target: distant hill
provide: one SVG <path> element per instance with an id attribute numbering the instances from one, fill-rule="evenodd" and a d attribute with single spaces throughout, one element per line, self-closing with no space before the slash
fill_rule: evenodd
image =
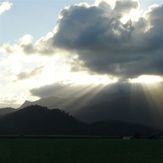
<path id="1" fill-rule="evenodd" d="M 84 123 L 81 122 L 77 120 L 71 116 L 62 111 L 58 109 L 49 110 L 48 108 L 36 105 L 32 106 L 30 106 L 22 109 L 10 114 L 8 114 L 0 118 L 0 134 L 51 134 L 67 134 L 80 133 L 82 130 Z"/>
<path id="2" fill-rule="evenodd" d="M 116 121 L 109 121 L 97 122 L 92 124 L 88 124 L 80 121 L 65 112 L 58 109 L 53 109 L 49 110 L 47 107 L 43 107 L 38 105 L 33 105 L 35 106 L 30 106 L 19 110 L 10 114 L 8 114 L 0 118 L 0 135 L 55 135 L 85 135 L 118 136 L 131 135 L 133 136 L 138 133 L 138 134 L 142 136 L 147 136 L 157 131 L 155 129 L 141 125 L 133 124 L 128 122 Z"/>
<path id="3" fill-rule="evenodd" d="M 6 115 L 10 113 L 12 113 L 16 111 L 17 111 L 17 109 L 11 108 L 0 108 L 0 117 Z"/>

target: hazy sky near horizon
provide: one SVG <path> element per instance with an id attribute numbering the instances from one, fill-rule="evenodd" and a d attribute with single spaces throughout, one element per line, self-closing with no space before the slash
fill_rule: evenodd
<path id="1" fill-rule="evenodd" d="M 163 71 L 162 56 L 163 47 L 160 43 L 163 41 L 162 22 L 163 8 L 161 0 L 97 0 L 6 0 L 0 0 L 0 107 L 13 106 L 18 106 L 25 100 L 34 100 L 38 98 L 30 91 L 37 88 L 41 90 L 52 85 L 73 87 L 75 85 L 106 85 L 122 81 L 134 83 L 135 82 L 139 83 L 143 82 L 147 83 L 162 82 Z"/>

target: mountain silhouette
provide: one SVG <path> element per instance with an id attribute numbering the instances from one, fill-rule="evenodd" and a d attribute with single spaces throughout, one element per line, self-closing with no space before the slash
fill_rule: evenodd
<path id="1" fill-rule="evenodd" d="M 15 112 L 6 115 L 0 118 L 0 135 L 74 135 L 107 136 L 121 136 L 128 135 L 133 136 L 137 133 L 142 136 L 148 136 L 157 131 L 157 130 L 150 127 L 145 126 L 131 123 L 127 122 L 117 121 L 106 121 L 93 123 L 91 124 L 85 123 L 62 111 L 58 109 L 51 109 L 51 110 L 46 107 L 44 107 L 37 105 L 31 105 L 33 106 L 26 107 L 22 109 L 20 109 Z"/>
<path id="2" fill-rule="evenodd" d="M 0 117 L 6 115 L 10 113 L 12 113 L 18 110 L 13 108 L 7 107 L 9 108 L 0 108 Z"/>
<path id="3" fill-rule="evenodd" d="M 71 116 L 62 111 L 58 109 L 54 109 L 50 110 L 48 108 L 36 105 L 34 105 L 19 110 L 13 113 L 8 114 L 0 118 L 0 134 L 47 134 L 64 134 L 71 134 L 75 133 L 77 134 L 81 132 L 84 125 L 85 124 L 77 120 Z"/>
<path id="4" fill-rule="evenodd" d="M 129 87 L 122 89 L 122 88 L 114 92 L 114 91 L 105 90 L 99 93 L 94 96 L 90 93 L 84 95 L 79 97 L 76 96 L 74 97 L 65 98 L 53 96 L 51 97 L 45 97 L 33 102 L 27 102 L 19 108 L 23 108 L 24 106 L 37 105 L 45 106 L 51 109 L 54 108 L 58 108 L 69 113 L 79 120 L 89 123 L 100 121 L 115 120 L 124 121 L 128 121 L 132 123 L 141 124 L 147 126 L 151 126 L 155 128 L 163 128 L 163 112 L 161 112 L 163 104 L 163 98 L 160 96 L 160 105 L 158 109 L 156 105 L 151 105 L 151 101 L 146 97 L 142 89 L 138 87 L 132 92 Z"/>

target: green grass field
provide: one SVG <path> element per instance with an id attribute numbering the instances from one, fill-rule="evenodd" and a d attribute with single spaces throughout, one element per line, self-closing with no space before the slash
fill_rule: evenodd
<path id="1" fill-rule="evenodd" d="M 50 139 L 38 139 L 26 138 L 20 139 L 0 139 L 0 163 L 163 163 L 163 140 L 131 140 L 109 139 Z"/>

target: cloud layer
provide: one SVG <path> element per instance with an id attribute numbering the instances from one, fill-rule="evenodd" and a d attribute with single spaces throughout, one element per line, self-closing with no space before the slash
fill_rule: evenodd
<path id="1" fill-rule="evenodd" d="M 131 76 L 129 77 L 137 76 L 143 74 L 157 74 L 162 75 L 163 69 L 161 60 L 163 59 L 162 50 L 162 42 L 163 38 L 162 31 L 163 26 L 161 22 L 162 22 L 163 6 L 154 7 L 149 10 L 144 16 L 139 18 L 138 21 L 134 21 L 130 20 L 124 24 L 121 20 L 124 16 L 132 10 L 137 10 L 139 5 L 137 1 L 122 0 L 124 1 L 117 1 L 114 8 L 111 9 L 110 5 L 104 2 L 101 3 L 97 6 L 92 6 L 80 5 L 72 6 L 67 9 L 64 9 L 61 13 L 61 18 L 58 22 L 58 29 L 57 33 L 53 36 L 53 45 L 62 49 L 66 49 L 69 51 L 74 51 L 78 54 L 80 59 L 84 61 L 85 66 L 89 67 L 91 71 L 116 75 L 121 76 Z"/>
<path id="2" fill-rule="evenodd" d="M 28 35 L 25 36 L 13 45 L 7 44 L 0 47 L 6 52 L 11 53 L 17 50 L 27 54 L 40 54 L 46 55 L 66 52 L 72 56 L 77 55 L 79 60 L 83 67 L 86 67 L 91 72 L 102 74 L 108 74 L 126 79 L 131 78 L 145 74 L 148 75 L 163 75 L 163 63 L 162 65 L 163 55 L 162 53 L 163 49 L 162 41 L 163 43 L 163 16 L 163 6 L 155 6 L 151 7 L 140 15 L 140 5 L 138 0 L 120 0 L 114 1 L 114 5 L 112 5 L 107 1 L 101 0 L 92 5 L 85 4 L 80 4 L 67 7 L 61 11 L 56 25 L 54 31 L 50 32 L 45 36 L 33 43 L 32 38 Z"/>

